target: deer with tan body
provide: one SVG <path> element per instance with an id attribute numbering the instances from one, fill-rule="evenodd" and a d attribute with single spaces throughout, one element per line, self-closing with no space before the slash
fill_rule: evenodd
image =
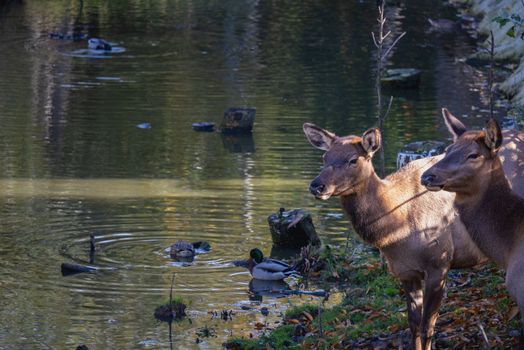
<path id="1" fill-rule="evenodd" d="M 518 186 L 512 188 L 508 179 L 522 179 L 522 162 L 516 162 L 511 172 L 505 173 L 500 155 L 503 138 L 499 125 L 492 118 L 488 123 L 485 131 L 467 131 L 463 124 L 449 114 L 446 122 L 454 134 L 455 142 L 447 149 L 445 157 L 430 168 L 421 177 L 422 184 L 432 191 L 451 192 L 456 193 L 455 204 L 460 216 L 472 238 L 484 254 L 497 263 L 498 266 L 506 270 L 506 285 L 511 296 L 516 302 L 520 310 L 522 326 L 524 332 L 524 200 L 516 191 Z M 524 134 L 513 133 L 510 142 L 505 142 L 505 148 L 510 148 L 517 154 L 524 151 Z M 519 349 L 524 349 L 524 333 L 521 333 Z"/>
<path id="2" fill-rule="evenodd" d="M 332 196 L 339 196 L 345 211 L 358 235 L 368 243 L 378 248 L 386 259 L 390 272 L 400 280 L 407 299 L 408 320 L 412 336 L 412 348 L 429 350 L 436 320 L 443 296 L 446 276 L 449 269 L 471 267 L 487 262 L 486 258 L 473 242 L 453 207 L 454 194 L 446 192 L 431 193 L 420 184 L 421 174 L 438 161 L 442 156 L 416 160 L 382 180 L 378 177 L 372 165 L 373 154 L 381 147 L 381 135 L 378 129 L 370 129 L 361 136 L 339 137 L 308 122 L 302 127 L 308 139 L 313 146 L 326 152 L 323 157 L 324 165 L 320 173 L 310 184 L 310 192 L 318 199 L 326 200 Z"/>

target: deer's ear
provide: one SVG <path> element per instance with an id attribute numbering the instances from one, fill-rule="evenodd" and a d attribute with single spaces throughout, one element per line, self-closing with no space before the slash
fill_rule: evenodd
<path id="1" fill-rule="evenodd" d="M 453 137 L 453 141 L 455 142 L 457 138 L 463 134 L 466 130 L 466 128 L 462 122 L 461 122 L 454 116 L 445 108 L 442 108 L 442 113 L 446 127 Z"/>
<path id="2" fill-rule="evenodd" d="M 487 121 L 486 130 L 486 134 L 484 140 L 485 143 L 488 147 L 491 150 L 492 154 L 496 154 L 502 143 L 502 133 L 499 125 L 495 119 L 491 119 Z"/>
<path id="3" fill-rule="evenodd" d="M 303 126 L 303 130 L 307 138 L 312 145 L 317 148 L 326 151 L 330 149 L 332 144 L 336 138 L 336 135 L 313 124 L 309 123 L 305 123 Z"/>
<path id="4" fill-rule="evenodd" d="M 368 156 L 372 156 L 381 146 L 381 134 L 380 130 L 376 128 L 373 128 L 368 130 L 363 134 L 362 139 L 362 145 L 365 151 L 367 152 Z"/>

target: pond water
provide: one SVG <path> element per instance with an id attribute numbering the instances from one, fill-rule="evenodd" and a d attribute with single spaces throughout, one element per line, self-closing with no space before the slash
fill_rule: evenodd
<path id="1" fill-rule="evenodd" d="M 375 25 L 375 1 L 307 1 L 101 0 L 93 1 L 67 0 L 0 1 L 0 316 L 0 349 L 73 349 L 81 343 L 95 349 L 169 349 L 169 328 L 153 318 L 153 309 L 168 298 L 172 273 L 176 272 L 175 294 L 189 300 L 189 320 L 173 325 L 173 347 L 177 349 L 217 348 L 230 335 L 249 335 L 255 322 L 275 322 L 280 311 L 293 304 L 316 299 L 307 297 L 249 299 L 249 272 L 231 264 L 232 260 L 246 258 L 250 249 L 257 246 L 267 254 L 272 246 L 266 217 L 281 207 L 308 209 L 325 244 L 344 244 L 349 228 L 336 198 L 320 203 L 308 193 L 308 185 L 321 167 L 321 153 L 310 146 L 302 133 L 302 123 L 312 122 L 341 134 L 359 134 L 376 123 L 373 66 L 374 49 L 370 34 Z M 420 90 L 393 91 L 394 99 L 385 132 L 387 171 L 394 171 L 397 151 L 409 141 L 447 138 L 438 111 L 445 105 L 470 125 L 479 125 L 486 113 L 477 109 L 484 75 L 459 61 L 475 49 L 466 35 L 458 31 L 446 36 L 427 32 L 427 18 L 453 18 L 454 10 L 432 1 L 409 0 L 387 10 L 393 33 L 407 32 L 389 61 L 391 67 L 414 67 L 423 70 Z M 252 137 L 238 138 L 191 131 L 191 123 L 204 121 L 220 122 L 227 107 L 256 107 L 257 115 Z M 190 267 L 172 263 L 165 249 L 178 239 L 210 242 L 212 251 L 199 255 Z M 61 262 L 86 263 L 91 232 L 97 234 L 96 266 L 104 269 L 96 273 L 63 277 L 60 273 Z M 103 38 L 120 48 L 108 54 L 91 54 L 87 49 L 87 40 L 59 40 L 50 33 L 74 33 Z M 216 336 L 195 344 L 197 329 L 206 326 L 216 329 Z M 233 320 L 223 321 L 208 312 L 233 309 Z M 271 314 L 266 318 L 258 310 L 267 305 Z"/>

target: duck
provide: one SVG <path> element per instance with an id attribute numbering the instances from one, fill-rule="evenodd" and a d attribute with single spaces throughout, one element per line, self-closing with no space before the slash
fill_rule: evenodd
<path id="1" fill-rule="evenodd" d="M 255 279 L 270 281 L 282 280 L 293 275 L 298 275 L 298 272 L 293 269 L 289 264 L 276 259 L 264 258 L 262 251 L 257 248 L 255 248 L 250 251 L 250 259 L 248 259 L 248 268 L 252 277 Z"/>
<path id="2" fill-rule="evenodd" d="M 112 47 L 110 43 L 102 39 L 96 38 L 90 38 L 88 41 L 88 48 L 92 50 L 96 50 L 111 51 Z"/>
<path id="3" fill-rule="evenodd" d="M 171 245 L 170 250 L 170 256 L 173 260 L 180 261 L 189 262 L 193 260 L 195 255 L 195 249 L 194 244 L 186 241 L 177 241 Z"/>
<path id="4" fill-rule="evenodd" d="M 210 251 L 211 247 L 208 242 L 203 241 L 193 242 L 193 243 L 186 241 L 180 240 L 173 243 L 170 247 L 170 256 L 173 260 L 183 262 L 193 262 L 196 253 L 204 253 Z"/>

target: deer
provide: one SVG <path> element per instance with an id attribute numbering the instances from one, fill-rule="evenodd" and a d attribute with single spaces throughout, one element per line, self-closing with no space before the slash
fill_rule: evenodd
<path id="1" fill-rule="evenodd" d="M 524 152 L 524 133 L 503 133 L 495 120 L 491 119 L 487 122 L 485 130 L 466 130 L 462 122 L 448 114 L 446 122 L 454 138 L 454 143 L 447 148 L 445 156 L 422 174 L 421 182 L 427 189 L 436 193 L 446 192 L 455 194 L 454 204 L 462 221 L 479 249 L 506 272 L 505 281 L 508 292 L 518 305 L 521 317 L 521 335 L 518 349 L 524 350 L 524 198 L 513 180 L 514 175 L 522 177 L 524 162 L 517 163 L 512 172 L 505 171 L 502 161 L 504 149 L 511 148 L 516 154 Z M 503 146 L 503 140 L 507 135 L 508 139 Z"/>
<path id="2" fill-rule="evenodd" d="M 309 190 L 317 199 L 326 200 L 335 196 L 340 197 L 342 206 L 356 233 L 367 243 L 379 249 L 386 261 L 389 270 L 400 282 L 405 293 L 412 348 L 418 350 L 430 350 L 435 323 L 444 294 L 446 277 L 449 269 L 476 267 L 489 261 L 474 243 L 453 206 L 455 195 L 448 192 L 431 192 L 420 184 L 421 174 L 441 159 L 443 155 L 415 160 L 383 179 L 378 177 L 372 163 L 372 157 L 382 145 L 380 131 L 373 127 L 359 136 L 352 135 L 340 137 L 311 123 L 305 123 L 302 129 L 312 146 L 324 151 L 322 168 L 319 175 L 310 183 Z M 513 159 L 508 148 L 509 159 Z"/>

